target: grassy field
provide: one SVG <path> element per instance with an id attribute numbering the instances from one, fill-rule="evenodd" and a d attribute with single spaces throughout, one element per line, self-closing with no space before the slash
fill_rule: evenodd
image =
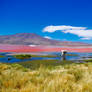
<path id="1" fill-rule="evenodd" d="M 14 55 L 12 56 L 18 59 L 27 59 L 33 57 L 40 57 L 45 58 L 43 57 L 51 58 L 58 57 L 62 57 L 58 55 L 37 55 L 25 54 L 20 54 L 18 55 Z"/>
<path id="2" fill-rule="evenodd" d="M 1 58 L 6 56 L 0 55 L 0 59 Z"/>
<path id="3" fill-rule="evenodd" d="M 57 66 L 61 65 L 72 64 L 74 62 L 70 61 L 66 61 L 56 60 L 34 60 L 30 61 L 22 62 L 17 63 L 25 67 L 26 68 L 31 68 L 29 69 L 34 70 L 40 68 L 41 64 L 42 65 L 45 67 L 47 67 L 51 69 L 55 68 Z M 16 63 L 15 62 L 15 64 L 16 64 Z"/>
<path id="4" fill-rule="evenodd" d="M 16 63 L 10 64 L 6 64 L 0 63 L 0 92 L 92 92 L 92 63 L 90 62 L 82 64 L 80 63 L 76 64 L 71 62 L 71 61 L 56 61 L 51 60 L 47 61 L 43 60 L 45 61 L 31 61 L 25 62 L 27 63 L 22 62 L 18 64 Z"/>
<path id="5" fill-rule="evenodd" d="M 89 60 L 85 60 L 85 62 L 92 62 L 92 59 L 87 59 Z"/>
<path id="6" fill-rule="evenodd" d="M 24 59 L 28 59 L 31 58 L 31 55 L 26 55 L 20 54 L 22 55 L 14 55 L 12 56 L 18 59 L 22 59 L 20 60 Z"/>

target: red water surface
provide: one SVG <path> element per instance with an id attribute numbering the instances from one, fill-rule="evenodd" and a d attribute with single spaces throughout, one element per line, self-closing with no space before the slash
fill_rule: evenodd
<path id="1" fill-rule="evenodd" d="M 51 47 L 47 46 L 37 46 L 33 47 L 25 45 L 11 45 L 3 44 L 5 45 L 0 44 L 0 52 L 60 52 L 62 50 L 66 50 L 70 52 L 92 52 L 92 48 L 90 47 L 91 48 L 87 47 L 57 47 L 51 46 L 53 47 L 49 46 Z"/>

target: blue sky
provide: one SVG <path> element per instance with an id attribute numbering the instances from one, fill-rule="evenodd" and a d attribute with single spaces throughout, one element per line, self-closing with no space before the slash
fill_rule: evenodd
<path id="1" fill-rule="evenodd" d="M 92 43 L 92 36 L 90 35 L 92 32 L 92 0 L 0 0 L 0 35 L 4 35 L 18 33 L 25 33 L 23 32 L 30 33 L 36 33 L 44 37 L 65 41 L 79 41 L 83 42 Z M 54 29 L 54 32 L 48 32 L 50 31 L 49 27 L 53 27 L 52 30 L 53 31 Z M 62 27 L 66 28 L 67 27 L 69 29 L 63 29 L 62 31 Z M 80 27 L 81 27 L 81 29 L 77 29 Z M 49 29 L 46 29 L 47 28 Z"/>

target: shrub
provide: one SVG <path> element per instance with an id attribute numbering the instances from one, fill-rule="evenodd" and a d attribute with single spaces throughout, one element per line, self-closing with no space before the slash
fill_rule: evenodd
<path id="1" fill-rule="evenodd" d="M 14 55 L 15 58 L 20 59 L 27 59 L 31 58 L 31 55 Z"/>

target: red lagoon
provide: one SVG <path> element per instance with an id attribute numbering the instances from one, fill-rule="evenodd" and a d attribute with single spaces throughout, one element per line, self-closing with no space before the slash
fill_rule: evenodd
<path id="1" fill-rule="evenodd" d="M 21 45 L 12 45 L 4 44 L 0 44 L 0 52 L 60 52 L 62 50 L 66 50 L 70 52 L 89 52 L 87 53 L 92 52 L 92 47 L 69 47 L 55 46 L 35 46 Z"/>

